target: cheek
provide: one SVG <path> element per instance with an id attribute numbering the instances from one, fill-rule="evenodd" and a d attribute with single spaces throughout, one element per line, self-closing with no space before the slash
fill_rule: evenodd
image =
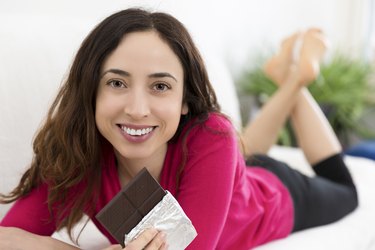
<path id="1" fill-rule="evenodd" d="M 168 103 L 162 104 L 154 105 L 152 109 L 153 109 L 154 113 L 156 113 L 160 116 L 169 117 L 177 116 L 178 113 L 180 113 L 177 106 L 179 105 L 172 105 L 169 101 Z"/>
<path id="2" fill-rule="evenodd" d="M 174 102 L 169 102 L 171 101 L 161 104 L 160 102 L 158 105 L 154 105 L 153 108 L 153 113 L 164 120 L 168 125 L 169 126 L 177 126 L 179 122 L 181 115 L 181 113 L 182 105 L 174 105 L 170 103 L 176 103 Z"/>
<path id="3" fill-rule="evenodd" d="M 104 123 L 106 119 L 106 113 L 102 111 L 106 110 L 105 109 L 102 102 L 97 102 L 96 105 L 95 115 L 95 119 L 96 125 L 99 131 L 103 134 Z"/>
<path id="4" fill-rule="evenodd" d="M 172 97 L 171 95 L 170 97 L 163 100 L 163 105 L 165 106 L 164 108 L 169 110 L 169 112 L 177 113 L 181 113 L 181 112 L 183 105 L 183 99 L 182 90 L 181 93 L 174 93 Z"/>
<path id="5" fill-rule="evenodd" d="M 104 123 L 107 119 L 109 119 L 114 116 L 119 109 L 121 109 L 121 106 L 117 100 L 116 102 L 116 98 L 111 97 L 108 95 L 103 94 L 99 94 L 96 100 L 96 103 L 95 118 L 97 126 L 99 126 Z"/>
<path id="6" fill-rule="evenodd" d="M 105 114 L 103 111 L 105 110 L 108 105 L 106 102 L 106 99 L 101 96 L 103 95 L 98 95 L 97 99 L 96 100 L 95 118 L 97 124 L 97 126 L 100 122 L 102 118 Z"/>

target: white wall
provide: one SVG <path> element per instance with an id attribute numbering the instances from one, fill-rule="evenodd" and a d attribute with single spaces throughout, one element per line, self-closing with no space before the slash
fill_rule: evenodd
<path id="1" fill-rule="evenodd" d="M 368 15 L 371 0 L 256 0 L 233 0 L 229 1 L 217 0 L 181 0 L 177 1 L 171 0 L 135 0 L 115 1 L 85 0 L 77 1 L 73 0 L 59 1 L 37 0 L 2 0 L 0 4 L 0 12 L 2 16 L 14 16 L 18 18 L 23 15 L 38 16 L 46 22 L 58 22 L 59 16 L 69 16 L 73 19 L 87 17 L 88 23 L 84 25 L 88 30 L 103 18 L 114 11 L 131 6 L 144 6 L 151 9 L 167 11 L 173 14 L 186 24 L 193 33 L 198 41 L 200 37 L 211 38 L 210 46 L 220 46 L 232 65 L 237 66 L 242 64 L 252 50 L 263 48 L 274 48 L 284 36 L 299 29 L 304 29 L 311 26 L 316 26 L 322 28 L 330 39 L 334 48 L 340 47 L 346 50 L 358 50 L 365 44 L 362 38 L 367 38 L 368 30 L 364 22 L 368 22 Z"/>

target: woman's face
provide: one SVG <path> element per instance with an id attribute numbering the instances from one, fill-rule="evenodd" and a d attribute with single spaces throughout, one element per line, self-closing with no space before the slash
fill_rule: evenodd
<path id="1" fill-rule="evenodd" d="M 96 124 L 100 132 L 114 147 L 118 154 L 128 160 L 137 159 L 149 159 L 166 152 L 167 142 L 172 138 L 176 131 L 179 123 L 181 114 L 186 114 L 189 110 L 183 102 L 183 69 L 179 60 L 167 43 L 162 40 L 156 32 L 152 31 L 128 33 L 118 46 L 104 62 L 101 72 L 101 76 L 96 101 L 96 110 L 95 114 Z"/>

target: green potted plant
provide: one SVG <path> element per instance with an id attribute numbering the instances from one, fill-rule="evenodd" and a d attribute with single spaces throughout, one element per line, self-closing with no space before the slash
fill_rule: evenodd
<path id="1" fill-rule="evenodd" d="M 370 62 L 364 60 L 351 58 L 340 53 L 336 53 L 330 60 L 321 65 L 321 71 L 319 77 L 308 87 L 311 93 L 320 105 L 341 142 L 344 146 L 348 146 L 349 142 L 349 135 L 354 134 L 362 138 L 374 138 L 375 134 L 363 125 L 359 121 L 366 109 L 375 109 L 375 103 L 374 101 L 375 91 L 370 83 L 373 72 L 373 68 Z M 276 90 L 277 86 L 264 73 L 262 69 L 264 59 L 258 59 L 255 67 L 244 71 L 240 76 L 236 83 L 240 95 L 252 96 L 255 100 L 255 104 L 260 108 Z M 288 124 L 281 133 L 279 139 L 278 143 L 282 145 L 295 146 L 294 136 Z"/>

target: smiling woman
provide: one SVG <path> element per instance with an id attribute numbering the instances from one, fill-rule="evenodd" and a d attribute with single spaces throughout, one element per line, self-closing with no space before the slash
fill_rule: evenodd
<path id="1" fill-rule="evenodd" d="M 149 12 L 139 9 L 128 9 L 111 15 L 100 23 L 83 42 L 75 58 L 67 78 L 51 107 L 44 123 L 34 141 L 34 157 L 30 167 L 24 174 L 16 188 L 9 194 L 0 197 L 2 203 L 15 202 L 0 224 L 0 248 L 23 248 L 32 244 L 41 249 L 62 249 L 70 247 L 57 240 L 47 237 L 60 228 L 67 227 L 69 234 L 85 213 L 112 244 L 118 243 L 94 216 L 145 166 L 158 182 L 175 197 L 199 234 L 187 248 L 191 249 L 247 249 L 288 236 L 291 232 L 329 223 L 340 219 L 357 207 L 356 189 L 340 154 L 340 146 L 306 89 L 306 69 L 317 66 L 322 51 L 313 49 L 322 42 L 320 34 L 302 35 L 303 41 L 301 55 L 305 55 L 301 68 L 296 69 L 289 58 L 277 58 L 277 66 L 285 69 L 279 89 L 254 122 L 244 132 L 245 154 L 240 150 L 237 134 L 230 120 L 222 114 L 201 56 L 184 26 L 170 14 Z M 311 178 L 293 170 L 287 165 L 264 155 L 272 145 L 272 140 L 289 116 L 294 120 L 305 153 L 318 176 Z M 166 249 L 170 240 L 161 228 L 149 228 L 124 249 Z M 271 76 L 276 68 L 270 67 L 268 72 Z M 316 71 L 307 78 L 316 77 Z M 292 54 L 281 53 L 287 57 Z"/>
<path id="2" fill-rule="evenodd" d="M 181 115 L 187 115 L 188 107 L 183 101 L 183 69 L 179 59 L 166 42 L 164 42 L 156 31 L 145 31 L 132 33 L 125 36 L 117 47 L 104 62 L 102 77 L 99 84 L 96 102 L 96 122 L 99 132 L 114 146 L 118 167 L 127 170 L 128 175 L 123 176 L 123 186 L 145 166 L 159 179 L 167 149 L 167 143 L 176 133 L 180 120 Z"/>

